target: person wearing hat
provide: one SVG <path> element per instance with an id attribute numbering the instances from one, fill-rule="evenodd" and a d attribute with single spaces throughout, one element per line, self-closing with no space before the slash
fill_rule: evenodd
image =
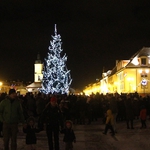
<path id="1" fill-rule="evenodd" d="M 9 92 L 8 96 L 0 102 L 0 121 L 3 122 L 3 136 L 4 146 L 4 150 L 8 150 L 9 148 L 9 141 L 11 138 L 11 150 L 17 150 L 17 139 L 18 127 L 18 123 L 22 123 L 25 124 L 25 121 L 21 104 L 19 100 L 17 99 L 17 95 L 15 89 L 10 89 Z"/>
<path id="2" fill-rule="evenodd" d="M 59 134 L 60 128 L 59 130 L 60 126 L 62 130 L 64 124 L 62 114 L 57 103 L 57 98 L 54 96 L 53 95 L 50 99 L 50 101 L 46 106 L 46 107 L 43 112 L 39 118 L 39 125 L 44 124 L 45 122 L 46 126 L 46 132 L 48 140 L 49 150 L 54 150 L 52 149 L 59 150 Z M 54 138 L 54 142 L 53 144 L 53 140 Z"/>

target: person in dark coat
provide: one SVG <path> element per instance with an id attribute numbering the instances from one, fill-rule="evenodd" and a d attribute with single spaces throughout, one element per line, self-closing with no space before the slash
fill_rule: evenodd
<path id="1" fill-rule="evenodd" d="M 37 138 L 36 137 L 36 133 L 40 132 L 40 130 L 36 128 L 35 123 L 35 121 L 33 117 L 29 117 L 27 121 L 27 126 L 25 127 L 23 127 L 23 132 L 26 133 L 26 143 L 28 146 L 28 150 L 36 150 L 36 144 Z"/>
<path id="2" fill-rule="evenodd" d="M 3 137 L 2 130 L 3 132 L 3 122 L 0 121 L 0 137 Z"/>
<path id="3" fill-rule="evenodd" d="M 0 103 L 0 120 L 3 124 L 3 134 L 4 150 L 9 150 L 9 147 L 11 147 L 11 150 L 17 150 L 17 144 L 18 126 L 20 122 L 24 127 L 26 124 L 25 119 L 24 117 L 22 108 L 21 103 L 18 99 L 17 94 L 15 89 L 10 89 L 8 94 Z M 10 142 L 11 140 L 11 144 Z"/>
<path id="4" fill-rule="evenodd" d="M 3 132 L 2 134 L 3 128 L 3 123 L 4 122 L 0 121 L 0 137 L 3 137 Z M 2 93 L 0 96 L 0 103 L 4 98 L 5 100 L 5 98 L 7 94 L 6 93 Z"/>
<path id="5" fill-rule="evenodd" d="M 116 123 L 118 112 L 118 108 L 117 101 L 117 97 L 111 96 L 110 99 L 110 108 L 114 117 L 114 122 L 113 127 L 116 134 L 117 132 L 117 121 Z"/>
<path id="6" fill-rule="evenodd" d="M 40 116 L 45 107 L 47 102 L 46 101 L 43 97 L 42 93 L 38 93 L 37 97 L 35 98 L 36 100 L 36 110 L 37 116 Z"/>
<path id="7" fill-rule="evenodd" d="M 127 95 L 127 97 L 125 101 L 126 115 L 126 117 L 127 129 L 131 129 L 129 128 L 134 129 L 133 125 L 134 115 L 133 107 L 132 100 L 130 95 Z M 130 127 L 129 125 L 130 123 Z"/>
<path id="8" fill-rule="evenodd" d="M 63 126 L 64 128 L 64 124 L 62 114 L 57 103 L 57 98 L 54 96 L 50 98 L 50 103 L 47 104 L 46 107 L 43 112 L 39 118 L 39 128 L 43 129 L 42 124 L 44 124 L 45 122 L 46 126 L 46 132 L 48 140 L 49 150 L 53 150 L 54 148 L 55 146 L 55 150 L 59 150 L 60 149 L 59 146 L 59 138 L 60 126 L 62 130 Z M 54 138 L 54 142 L 53 144 L 53 140 Z M 54 144 L 54 147 L 53 146 Z"/>
<path id="9" fill-rule="evenodd" d="M 86 113 L 88 121 L 88 124 L 91 124 L 92 120 L 92 114 L 93 112 L 91 103 L 92 99 L 91 97 L 88 97 L 86 101 Z"/>
<path id="10" fill-rule="evenodd" d="M 74 132 L 72 128 L 72 121 L 68 120 L 67 120 L 65 124 L 65 129 L 61 130 L 61 133 L 65 134 L 64 135 L 63 141 L 65 142 L 66 146 L 65 145 L 65 150 L 73 150 L 73 141 L 75 144 L 76 140 L 76 137 Z"/>

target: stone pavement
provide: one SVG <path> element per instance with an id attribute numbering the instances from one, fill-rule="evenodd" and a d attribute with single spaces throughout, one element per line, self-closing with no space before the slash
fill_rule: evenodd
<path id="1" fill-rule="evenodd" d="M 128 129 L 127 130 L 125 121 L 123 122 L 119 122 L 117 123 L 118 133 L 114 136 L 116 137 L 112 137 L 108 131 L 107 135 L 102 134 L 103 131 L 105 127 L 105 125 L 101 123 L 101 119 L 97 120 L 99 121 L 93 122 L 92 121 L 91 125 L 74 125 L 73 128 L 76 135 L 76 143 L 73 143 L 74 147 L 74 150 L 144 150 L 150 150 L 150 120 L 147 120 L 147 129 L 140 129 L 140 120 L 134 120 L 134 129 Z M 45 132 L 46 131 L 43 131 L 37 134 L 37 150 L 48 150 L 48 146 L 47 139 Z M 27 150 L 27 148 L 25 142 L 25 135 L 22 131 L 22 127 L 20 125 L 19 129 L 18 138 L 18 150 Z M 64 135 L 60 134 L 60 150 L 65 150 L 64 146 L 65 146 L 62 140 Z M 0 140 L 0 150 L 3 150 L 3 141 L 1 137 Z"/>

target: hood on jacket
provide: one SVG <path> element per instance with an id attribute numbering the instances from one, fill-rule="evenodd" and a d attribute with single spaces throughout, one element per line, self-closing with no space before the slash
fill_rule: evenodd
<path id="1" fill-rule="evenodd" d="M 109 108 L 107 111 L 107 115 L 109 116 L 112 115 L 112 112 Z"/>

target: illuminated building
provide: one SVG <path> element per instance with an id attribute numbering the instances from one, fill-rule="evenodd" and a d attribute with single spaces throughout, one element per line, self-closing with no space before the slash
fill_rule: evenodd
<path id="1" fill-rule="evenodd" d="M 28 83 L 24 83 L 23 81 L 16 80 L 18 81 L 7 80 L 5 81 L 1 81 L 0 84 L 0 93 L 7 93 L 7 95 L 10 89 L 15 89 L 17 93 L 21 95 L 25 95 L 27 93 L 26 86 Z"/>
<path id="2" fill-rule="evenodd" d="M 34 82 L 27 86 L 26 88 L 28 91 L 29 92 L 37 93 L 39 90 L 40 87 L 41 89 L 41 83 L 43 76 L 42 72 L 43 70 L 43 64 L 40 59 L 40 55 L 38 53 L 37 58 L 36 62 L 35 60 L 34 69 Z"/>
<path id="3" fill-rule="evenodd" d="M 118 60 L 116 61 L 116 65 L 113 69 L 103 73 L 99 83 L 99 87 L 95 86 L 95 83 L 93 84 L 88 85 L 83 91 L 86 95 L 90 95 L 91 94 L 96 92 L 94 91 L 99 91 L 99 93 L 104 93 L 102 94 L 111 93 L 134 93 L 136 92 L 140 94 L 149 94 L 150 92 L 150 73 L 149 75 L 150 69 L 150 47 L 144 47 L 141 49 L 136 53 L 128 60 Z"/>
<path id="4" fill-rule="evenodd" d="M 40 59 L 40 54 L 37 55 L 37 60 L 35 61 L 34 68 L 34 72 L 35 70 L 34 75 L 34 82 L 41 82 L 43 78 L 43 72 L 42 74 L 43 68 L 43 64 Z"/>

